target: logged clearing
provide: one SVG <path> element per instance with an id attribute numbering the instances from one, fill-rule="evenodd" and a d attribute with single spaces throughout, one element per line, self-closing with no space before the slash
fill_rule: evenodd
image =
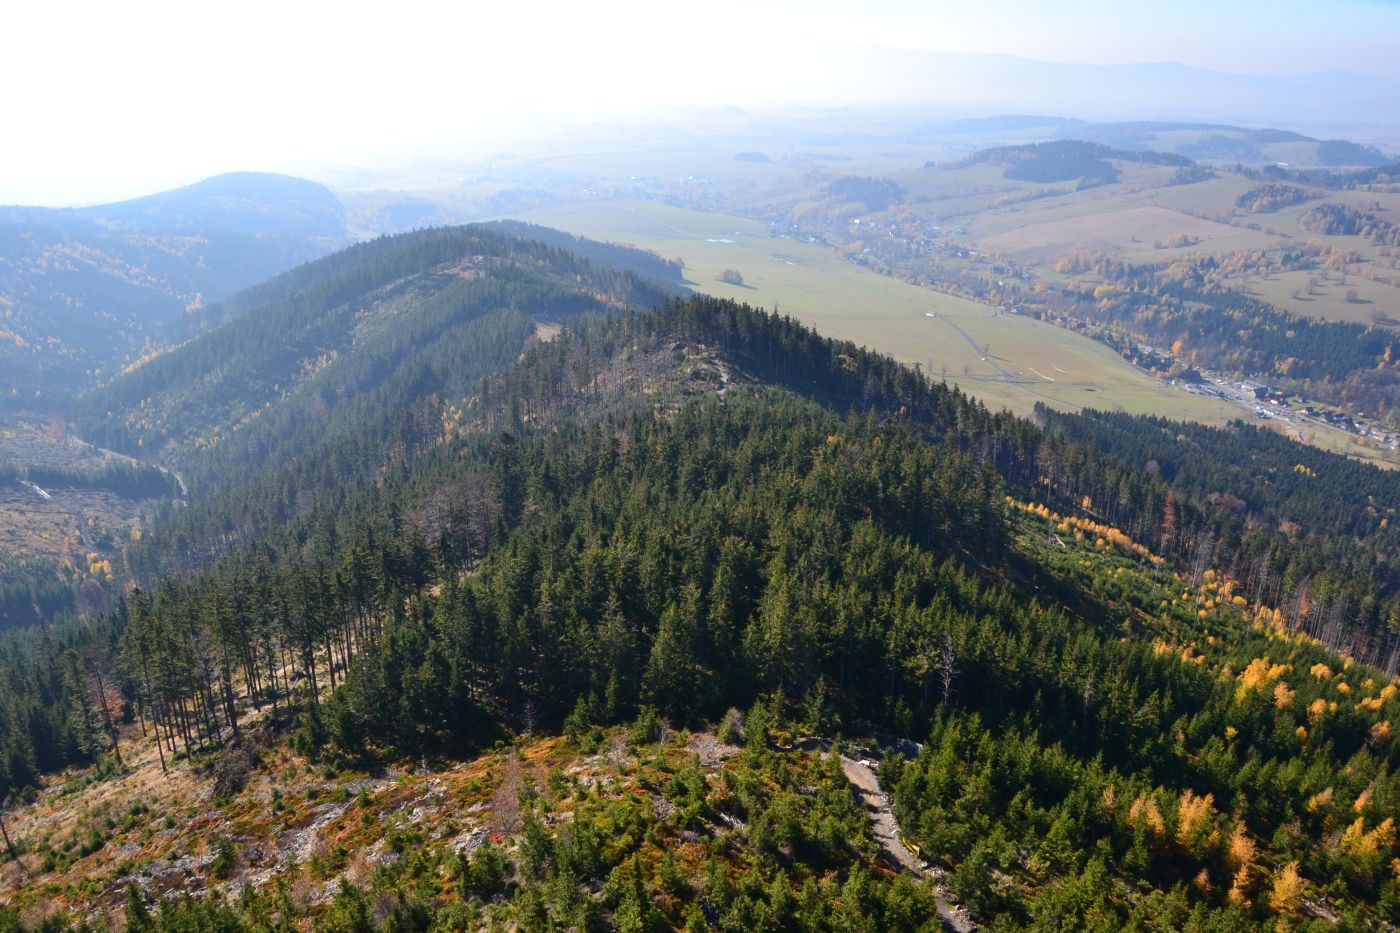
<path id="1" fill-rule="evenodd" d="M 787 313 L 831 337 L 852 340 L 960 386 L 989 405 L 1027 415 L 1038 401 L 1061 409 L 1104 408 L 1219 424 L 1240 416 L 1240 409 L 1227 403 L 1191 395 L 1138 371 L 1101 343 L 1058 327 L 870 272 L 845 260 L 825 246 L 770 236 L 765 224 L 743 218 L 687 210 L 649 202 L 609 201 L 556 206 L 519 215 L 519 219 L 595 238 L 638 246 L 684 260 L 686 277 L 696 290 Z M 726 268 L 739 272 L 744 283 L 736 286 L 718 280 Z"/>
<path id="2" fill-rule="evenodd" d="M 141 524 L 141 516 L 148 503 L 101 489 L 37 488 L 17 482 L 0 481 L 0 567 L 7 557 L 68 561 L 83 571 L 92 562 L 110 556 Z M 116 458 L 88 446 L 68 433 L 62 418 L 10 414 L 0 417 L 0 466 L 49 468 L 75 471 L 94 470 L 110 465 Z"/>
<path id="3" fill-rule="evenodd" d="M 195 763 L 185 760 L 163 769 L 152 739 L 130 723 L 123 727 L 124 767 L 104 776 L 80 768 L 50 778 L 36 794 L 7 813 L 8 832 L 22 851 L 21 858 L 0 863 L 0 906 L 7 906 L 32 928 L 67 914 L 78 914 L 100 927 L 122 928 L 123 905 L 133 884 L 150 897 L 182 898 L 214 893 L 229 899 L 278 887 L 300 911 L 322 919 L 344 883 L 366 886 L 404 860 L 418 859 L 438 888 L 438 901 L 466 896 L 454 887 L 455 857 L 492 845 L 520 864 L 529 834 L 525 816 L 543 814 L 544 833 L 559 834 L 577 818 L 603 826 L 602 857 L 618 862 L 612 851 L 636 848 L 653 861 L 665 850 L 679 857 L 679 869 L 698 876 L 702 862 L 718 852 L 732 870 L 742 870 L 746 822 L 729 814 L 730 785 L 747 773 L 738 748 L 709 734 L 662 730 L 661 740 L 638 745 L 621 729 L 594 728 L 579 740 L 525 737 L 464 760 L 390 762 L 371 771 L 326 769 L 293 753 L 278 739 L 266 733 L 250 742 L 238 784 L 221 788 L 215 774 L 229 774 L 225 758 L 246 754 L 231 749 Z M 856 794 L 820 751 L 773 747 L 765 780 L 781 777 L 815 796 L 826 786 Z M 849 857 L 884 876 L 892 871 L 875 861 L 874 839 L 853 841 Z M 707 803 L 694 817 L 678 820 L 680 793 L 693 787 Z M 940 898 L 939 909 L 961 922 L 963 915 Z M 691 774 L 694 785 L 678 782 L 676 774 Z"/>

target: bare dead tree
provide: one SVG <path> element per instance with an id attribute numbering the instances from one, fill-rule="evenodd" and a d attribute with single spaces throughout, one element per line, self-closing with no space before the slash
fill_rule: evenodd
<path id="1" fill-rule="evenodd" d="M 112 717 L 106 691 L 106 679 L 103 675 L 103 669 L 111 662 L 107 656 L 96 650 L 90 650 L 85 658 L 87 673 L 91 679 L 90 688 L 94 691 L 93 700 L 103 714 L 107 733 L 111 741 L 116 764 L 119 769 L 124 766 L 119 746 L 118 732 Z"/>
<path id="2" fill-rule="evenodd" d="M 1302 622 L 1309 605 L 1309 591 L 1311 583 L 1311 577 L 1306 577 L 1295 588 L 1287 604 L 1286 610 L 1287 626 L 1290 632 L 1296 631 Z"/>
<path id="3" fill-rule="evenodd" d="M 956 659 L 955 648 L 950 634 L 945 634 L 941 643 L 938 662 L 938 671 L 942 692 L 942 697 L 945 704 L 949 701 L 951 693 L 951 686 L 956 673 Z"/>
<path id="4" fill-rule="evenodd" d="M 4 812 L 9 803 L 8 794 L 3 801 L 0 801 L 0 837 L 2 837 L 10 858 L 23 870 L 23 866 L 19 861 L 19 854 L 8 832 L 4 819 Z"/>
<path id="5" fill-rule="evenodd" d="M 1208 529 L 1203 526 L 1198 533 L 1195 545 L 1191 576 L 1191 587 L 1198 587 L 1205 570 L 1210 567 L 1215 547 L 1215 541 Z"/>
<path id="6" fill-rule="evenodd" d="M 1384 670 L 1387 676 L 1394 677 L 1400 672 L 1400 631 L 1392 631 L 1388 636 L 1389 646 L 1385 653 Z"/>
<path id="7" fill-rule="evenodd" d="M 1341 650 L 1349 600 L 1345 594 L 1333 599 L 1327 608 L 1325 614 L 1321 613 L 1319 632 L 1316 637 L 1330 650 L 1335 651 Z"/>

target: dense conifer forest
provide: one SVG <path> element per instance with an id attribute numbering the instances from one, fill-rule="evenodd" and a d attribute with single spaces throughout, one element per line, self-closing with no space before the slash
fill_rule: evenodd
<path id="1" fill-rule="evenodd" d="M 219 883 L 251 865 L 250 845 L 225 835 L 205 869 L 211 894 L 162 898 L 117 869 L 65 901 L 121 903 L 133 930 L 423 929 L 938 929 L 933 885 L 881 866 L 868 815 L 846 779 L 843 736 L 882 744 L 879 771 L 904 834 L 978 923 L 992 929 L 1293 929 L 1334 919 L 1355 930 L 1400 921 L 1395 832 L 1400 608 L 1394 572 L 1393 476 L 1244 426 L 1215 430 L 1093 412 L 1016 419 L 875 354 L 756 308 L 691 296 L 644 277 L 673 267 L 635 250 L 528 241 L 529 229 L 479 227 L 429 231 L 362 244 L 261 287 L 209 332 L 111 382 L 80 403 L 85 437 L 161 459 L 189 484 L 189 504 L 168 503 L 124 553 L 127 590 L 107 614 L 8 633 L 0 641 L 0 797 L 40 807 L 44 775 L 78 767 L 92 786 L 121 777 L 152 746 L 161 772 L 209 774 L 214 802 L 243 814 L 288 805 L 245 789 L 251 774 L 305 761 L 305 783 L 330 782 L 374 822 L 373 776 L 482 761 L 494 809 L 521 759 L 554 761 L 552 776 L 512 796 L 515 815 L 483 844 L 455 850 L 427 824 L 392 823 L 394 857 L 352 879 L 333 850 L 308 863 L 328 896 L 300 898 L 272 881 L 224 890 Z M 84 842 L 2 853 L 11 870 L 65 871 L 155 815 L 127 814 Z M 590 772 L 602 761 L 635 793 L 613 793 Z M 28 914 L 0 912 L 0 929 L 28 929 Z M 694 752 L 712 729 L 723 755 Z"/>

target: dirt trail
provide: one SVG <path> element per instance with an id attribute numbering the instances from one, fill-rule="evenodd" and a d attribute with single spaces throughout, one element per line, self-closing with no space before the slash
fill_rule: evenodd
<path id="1" fill-rule="evenodd" d="M 858 793 L 871 821 L 873 830 L 887 860 L 892 864 L 931 880 L 938 913 L 946 928 L 962 933 L 969 933 L 976 927 L 966 912 L 950 903 L 943 888 L 915 854 L 908 849 L 901 839 L 899 828 L 892 813 L 890 796 L 883 791 L 873 768 L 865 762 L 842 755 L 840 760 L 843 771 Z"/>
<path id="2" fill-rule="evenodd" d="M 70 431 L 68 437 L 80 446 L 86 447 L 105 456 L 129 463 L 135 466 L 151 466 L 175 480 L 180 491 L 181 498 L 188 498 L 187 488 L 180 474 L 173 470 L 158 463 L 142 461 L 128 455 L 95 445 L 82 439 Z"/>

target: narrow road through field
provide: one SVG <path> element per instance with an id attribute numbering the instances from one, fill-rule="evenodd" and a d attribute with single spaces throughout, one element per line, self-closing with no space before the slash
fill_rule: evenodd
<path id="1" fill-rule="evenodd" d="M 1058 399 L 1038 391 L 1018 376 L 987 357 L 983 357 L 1000 380 L 1036 398 L 1053 403 L 1060 403 Z M 627 208 L 628 213 L 683 238 L 701 240 L 707 239 L 703 235 L 645 215 L 632 208 Z M 981 356 L 982 350 L 976 341 L 956 323 L 940 313 L 934 312 L 932 317 L 961 336 L 975 354 Z M 742 250 L 756 252 L 793 264 L 780 254 L 749 243 L 734 241 L 733 245 Z M 921 304 L 897 295 L 889 296 L 913 308 L 922 309 Z M 1038 373 L 1049 382 L 1055 381 Z M 869 273 L 878 277 L 878 273 Z"/>
<path id="2" fill-rule="evenodd" d="M 1008 370 L 1002 367 L 989 356 L 982 356 L 982 360 L 998 373 L 1003 382 L 1013 385 L 1023 392 L 1052 403 L 1056 403 L 1060 400 L 1036 390 L 1024 381 Z M 963 338 L 973 352 L 980 355 L 983 350 L 964 329 L 954 322 L 940 313 L 934 312 L 934 319 L 950 328 Z"/>

